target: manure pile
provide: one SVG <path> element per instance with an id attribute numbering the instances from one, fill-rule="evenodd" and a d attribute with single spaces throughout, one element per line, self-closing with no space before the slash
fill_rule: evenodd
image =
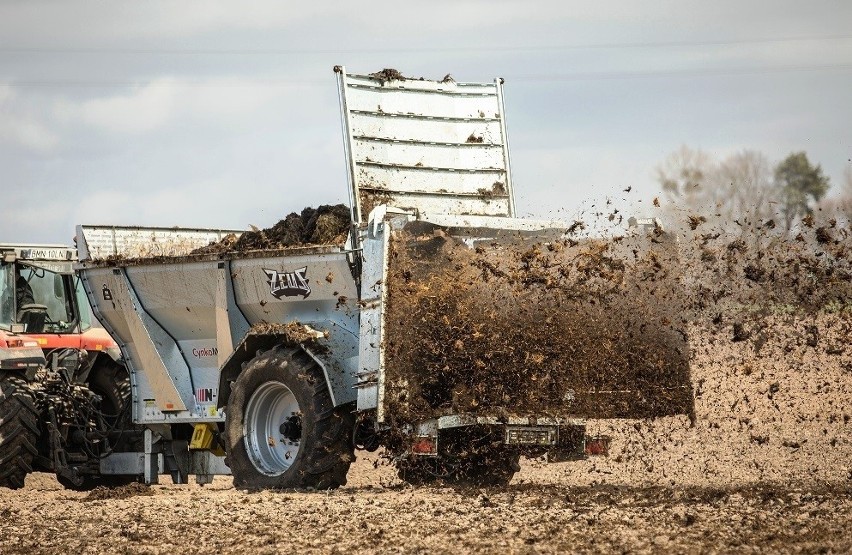
<path id="1" fill-rule="evenodd" d="M 343 243 L 349 230 L 351 219 L 349 208 L 341 203 L 336 205 L 322 205 L 316 208 L 306 207 L 299 213 L 293 212 L 268 229 L 255 229 L 243 233 L 237 238 L 233 233 L 214 243 L 194 250 L 190 254 L 212 254 L 228 252 L 243 252 L 253 250 L 266 250 L 315 245 L 338 245 Z"/>

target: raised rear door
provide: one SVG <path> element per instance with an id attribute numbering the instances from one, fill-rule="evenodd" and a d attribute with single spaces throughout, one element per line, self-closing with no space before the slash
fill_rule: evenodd
<path id="1" fill-rule="evenodd" d="M 384 204 L 415 211 L 420 217 L 436 214 L 514 216 L 514 207 L 502 91 L 502 79 L 496 79 L 491 83 L 458 83 L 448 76 L 442 82 L 406 77 L 391 69 L 368 75 L 347 74 L 339 65 L 336 69 L 338 76 L 354 223 L 365 223 L 373 207 Z"/>

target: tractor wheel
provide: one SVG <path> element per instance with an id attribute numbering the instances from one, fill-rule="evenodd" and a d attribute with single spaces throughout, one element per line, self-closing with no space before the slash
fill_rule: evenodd
<path id="1" fill-rule="evenodd" d="M 397 461 L 398 477 L 407 483 L 417 486 L 441 482 L 447 485 L 463 487 L 471 486 L 500 487 L 508 485 L 514 475 L 520 469 L 518 453 L 496 450 L 465 457 L 455 457 L 447 456 L 435 457 L 413 456 Z"/>
<path id="2" fill-rule="evenodd" d="M 105 415 L 107 426 L 128 427 L 132 425 L 130 411 L 128 405 L 131 401 L 131 385 L 129 376 L 125 367 L 110 360 L 108 363 L 99 365 L 92 369 L 89 380 L 89 388 L 102 398 L 100 408 Z M 57 475 L 58 482 L 67 489 L 79 491 L 88 491 L 96 487 L 117 487 L 129 484 L 137 481 L 138 477 L 131 475 L 87 475 L 82 476 L 83 480 L 82 484 L 76 484 L 67 478 Z M 140 451 L 144 445 L 130 445 L 125 441 L 113 447 L 117 451 Z"/>
<path id="3" fill-rule="evenodd" d="M 332 489 L 345 484 L 347 471 L 355 456 L 352 439 L 354 424 L 354 407 L 350 404 L 334 408 L 324 375 L 317 363 L 301 349 L 280 346 L 260 354 L 248 363 L 233 385 L 226 409 L 226 462 L 231 469 L 235 487 L 243 489 L 301 488 Z"/>
<path id="4" fill-rule="evenodd" d="M 39 417 L 32 394 L 26 381 L 18 376 L 10 374 L 0 374 L 0 486 L 15 489 L 23 488 L 26 475 L 32 471 L 32 461 L 37 452 L 36 444 L 39 436 Z"/>
<path id="5" fill-rule="evenodd" d="M 131 401 L 131 385 L 129 375 L 125 367 L 111 360 L 106 363 L 102 363 L 92 369 L 89 380 L 89 388 L 101 397 L 101 411 L 112 418 L 107 418 L 109 426 L 113 424 L 120 418 L 124 417 L 129 424 L 130 420 L 130 411 L 126 409 Z"/>

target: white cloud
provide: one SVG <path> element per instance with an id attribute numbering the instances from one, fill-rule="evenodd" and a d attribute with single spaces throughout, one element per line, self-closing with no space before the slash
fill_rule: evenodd
<path id="1" fill-rule="evenodd" d="M 560 215 L 620 193 L 628 184 L 645 205 L 656 194 L 653 167 L 682 142 L 700 148 L 757 148 L 773 158 L 801 149 L 839 176 L 848 160 L 849 74 L 846 70 L 715 75 L 719 70 L 849 63 L 852 45 L 847 39 L 759 42 L 770 37 L 821 37 L 846 34 L 852 5 L 832 0 L 810 2 L 666 1 L 652 5 L 623 1 L 592 3 L 570 0 L 532 5 L 518 0 L 437 0 L 427 5 L 368 0 L 355 6 L 337 1 L 300 5 L 258 0 L 237 4 L 217 1 L 31 1 L 0 2 L 0 81 L 19 85 L 0 86 L 0 183 L 17 183 L 20 219 L 0 221 L 8 233 L 29 217 L 32 239 L 64 238 L 79 221 L 193 226 L 271 225 L 287 210 L 347 197 L 340 128 L 331 64 L 344 63 L 356 73 L 394 66 L 408 74 L 439 78 L 448 72 L 463 81 L 507 77 L 507 108 L 519 212 L 547 217 L 561 205 Z M 582 79 L 571 76 L 595 73 L 613 77 Z M 47 211 L 44 199 L 64 199 Z M 618 78 L 647 72 L 648 78 Z M 576 48 L 570 45 L 628 45 Z"/>
<path id="2" fill-rule="evenodd" d="M 0 84 L 0 108 L 6 102 L 12 99 L 14 95 L 14 91 L 10 85 L 4 85 Z"/>
<path id="3" fill-rule="evenodd" d="M 49 151 L 59 143 L 59 137 L 44 125 L 40 123 L 23 102 L 17 96 L 17 92 L 9 85 L 0 85 L 0 142 L 23 147 L 27 149 L 42 152 Z"/>
<path id="4" fill-rule="evenodd" d="M 57 112 L 60 117 L 67 119 L 78 120 L 93 126 L 112 131 L 135 133 L 149 131 L 161 126 L 169 120 L 174 110 L 177 99 L 177 86 L 172 81 L 163 79 L 152 83 L 130 94 L 95 99 L 76 104 L 64 100 L 57 104 Z"/>
<path id="5" fill-rule="evenodd" d="M 226 29 L 264 30 L 284 28 L 311 17 L 351 8 L 351 4 L 335 6 L 330 3 L 314 3 L 309 11 L 303 7 L 271 0 L 244 0 L 238 4 L 223 1 L 187 0 L 176 2 L 165 0 L 153 0 L 141 2 L 118 1 L 106 3 L 94 0 L 71 2 L 60 0 L 35 1 L 0 3 L 0 33 L 5 40 L 39 44 L 61 43 L 70 40 L 85 44 L 105 40 L 148 39 L 165 39 L 189 36 Z"/>
<path id="6" fill-rule="evenodd" d="M 238 79 L 226 78 L 203 83 L 181 82 L 171 78 L 160 78 L 128 93 L 76 102 L 65 99 L 56 102 L 55 108 L 56 116 L 67 122 L 78 121 L 109 132 L 132 134 L 146 133 L 166 126 L 183 117 L 195 117 L 210 123 L 220 122 L 229 123 L 238 118 L 264 109 L 265 104 L 277 95 L 275 88 L 259 83 L 244 82 Z"/>
<path id="7" fill-rule="evenodd" d="M 18 118 L 10 115 L 0 114 L 0 136 L 3 140 L 11 142 L 36 151 L 48 151 L 55 147 L 59 141 L 58 136 L 42 125 L 35 121 Z"/>

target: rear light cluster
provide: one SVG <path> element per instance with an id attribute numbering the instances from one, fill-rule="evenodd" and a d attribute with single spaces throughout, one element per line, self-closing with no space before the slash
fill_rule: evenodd
<path id="1" fill-rule="evenodd" d="M 584 454 L 588 456 L 608 456 L 610 437 L 588 437 L 585 439 Z"/>
<path id="2" fill-rule="evenodd" d="M 433 455 L 437 454 L 437 440 L 433 437 L 421 437 L 416 439 L 412 445 L 411 450 L 414 454 L 429 455 Z"/>

